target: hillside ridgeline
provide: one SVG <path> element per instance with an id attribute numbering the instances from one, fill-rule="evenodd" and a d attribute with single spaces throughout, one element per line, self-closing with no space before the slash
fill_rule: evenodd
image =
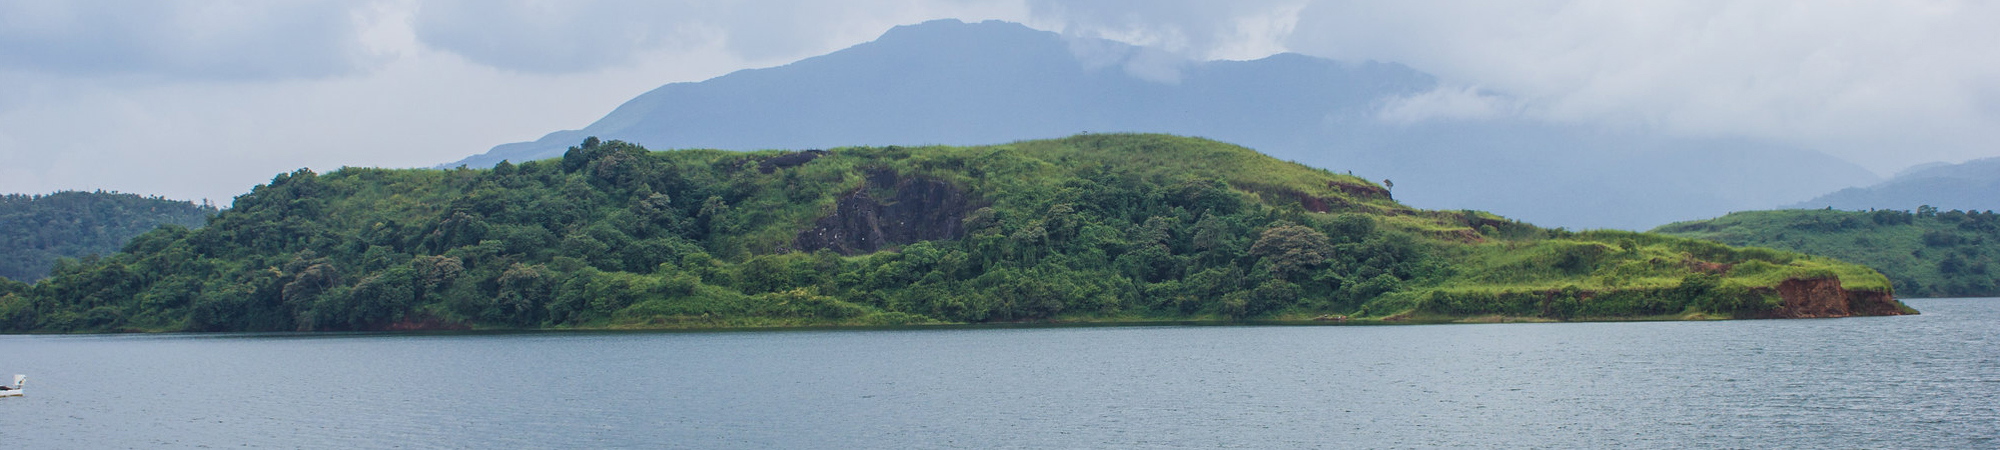
<path id="1" fill-rule="evenodd" d="M 1985 210 L 2000 209 L 2000 197 L 1993 194 L 2000 191 L 2000 158 L 1984 158 L 1957 164 L 1935 163 L 1908 169 L 1892 178 L 1872 186 L 1848 188 L 1785 207 L 1789 209 L 1813 209 L 1828 208 L 1853 211 L 1906 208 L 1912 205 L 1933 205 L 1939 209 Z"/>
<path id="2" fill-rule="evenodd" d="M 1887 278 L 1865 267 L 1795 253 L 1634 232 L 1545 230 L 1479 211 L 1418 211 L 1393 201 L 1389 190 L 1367 180 L 1274 159 L 1232 144 L 1164 135 L 1084 135 L 1063 139 L 962 147 L 855 147 L 806 152 L 650 151 L 623 142 L 589 139 L 560 158 L 476 169 L 343 169 L 323 175 L 300 169 L 258 186 L 199 230 L 168 226 L 136 238 L 119 254 L 60 268 L 39 284 L 0 284 L 0 328 L 8 331 L 223 330 L 360 330 L 462 328 L 685 328 L 1051 321 L 1319 320 L 1338 321 L 1585 320 L 1816 317 L 1913 312 L 1893 299 Z"/>
<path id="3" fill-rule="evenodd" d="M 18 281 L 31 282 L 43 278 L 62 259 L 114 253 L 133 237 L 164 224 L 186 227 L 198 227 L 217 212 L 216 208 L 190 202 L 112 192 L 61 191 L 45 195 L 11 194 L 0 196 L 0 276 Z"/>
<path id="4" fill-rule="evenodd" d="M 1929 206 L 1920 206 L 1915 212 L 1899 210 L 1849 211 L 1826 209 L 1740 212 L 1709 220 L 1674 223 L 1657 228 L 1654 232 L 1711 240 L 1731 245 L 1768 247 L 1836 258 L 1876 268 L 1891 280 L 1897 292 L 1913 296 L 1936 297 L 2000 297 L 2000 288 L 1995 282 L 1996 270 L 2000 270 L 2000 216 L 1990 211 L 1941 211 Z"/>

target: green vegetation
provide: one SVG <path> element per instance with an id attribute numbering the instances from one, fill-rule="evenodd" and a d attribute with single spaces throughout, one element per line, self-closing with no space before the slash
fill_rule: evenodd
<path id="1" fill-rule="evenodd" d="M 1777 248 L 1837 258 L 1870 266 L 1888 276 L 1898 293 L 1930 297 L 1981 297 L 2000 296 L 1995 280 L 2000 273 L 2000 216 L 1990 212 L 1940 211 L 1925 205 L 1914 212 L 1894 210 L 1846 211 L 1827 209 L 1736 212 L 1716 219 L 1675 223 L 1656 228 L 1654 232 L 1712 240 L 1732 245 L 1750 245 Z"/>
<path id="2" fill-rule="evenodd" d="M 186 227 L 198 227 L 218 211 L 213 207 L 125 193 L 64 191 L 46 195 L 0 194 L 0 277 L 30 282 L 44 278 L 60 258 L 79 258 L 116 252 L 131 238 L 164 224 Z"/>
<path id="3" fill-rule="evenodd" d="M 849 148 L 812 152 L 649 151 L 626 143 L 589 140 L 561 158 L 495 166 L 492 170 L 344 169 L 323 175 L 300 169 L 259 186 L 199 230 L 167 226 L 134 239 L 121 254 L 57 266 L 53 277 L 35 284 L 0 286 L 0 331 L 190 330 L 334 330 L 445 327 L 514 328 L 661 328 L 1055 321 L 1258 320 L 1636 319 L 1759 316 L 1779 307 L 1779 281 L 1838 277 L 1847 289 L 1887 291 L 1887 279 L 1867 268 L 1804 255 L 1653 234 L 1546 230 L 1476 211 L 1421 211 L 1402 206 L 1368 180 L 1269 158 L 1245 148 L 1206 140 L 1159 135 L 1087 135 L 993 146 Z"/>

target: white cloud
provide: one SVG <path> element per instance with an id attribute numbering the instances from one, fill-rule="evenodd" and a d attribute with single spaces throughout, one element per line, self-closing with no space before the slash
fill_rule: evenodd
<path id="1" fill-rule="evenodd" d="M 628 64 L 639 54 L 662 49 L 698 46 L 720 40 L 719 31 L 675 10 L 698 9 L 704 4 L 693 2 L 537 1 L 466 1 L 446 0 L 419 4 L 413 25 L 417 37 L 428 46 L 459 54 L 475 62 L 505 69 L 544 73 L 572 73 Z"/>
<path id="2" fill-rule="evenodd" d="M 1076 42 L 1103 39 L 1142 47 L 1132 51 L 1107 52 L 1097 46 L 1073 46 L 1072 50 L 1089 65 L 1100 66 L 1115 60 L 1128 74 L 1142 79 L 1169 84 L 1177 83 L 1181 77 L 1180 70 L 1192 61 L 1225 59 L 1236 60 L 1255 59 L 1286 51 L 1283 42 L 1292 32 L 1304 3 L 1300 1 L 1247 1 L 1225 2 L 1193 1 L 1109 1 L 1069 2 L 1033 0 L 1028 4 L 1032 18 L 1027 23 L 1038 28 L 1061 32 Z"/>
<path id="3" fill-rule="evenodd" d="M 877 0 L 838 2 L 771 0 L 720 2 L 689 0 L 440 0 L 421 3 L 415 26 L 419 40 L 434 48 L 459 54 L 478 63 L 511 70 L 545 73 L 573 73 L 631 64 L 642 54 L 719 44 L 741 59 L 756 61 L 785 61 L 824 53 L 872 39 L 891 27 L 939 18 L 1023 20 L 1026 16 L 1024 7 L 1014 2 L 972 2 L 905 0 Z"/>
<path id="4" fill-rule="evenodd" d="M 1549 120 L 1640 128 L 1692 135 L 1740 135 L 1771 139 L 1826 151 L 1887 172 L 1901 166 L 1932 160 L 1956 160 L 1995 155 L 2000 121 L 1980 99 L 2000 86 L 2000 54 L 1987 48 L 2000 39 L 2000 3 L 1947 1 L 1870 3 L 1807 1 L 1735 2 L 1606 2 L 1542 0 L 1525 2 L 1421 1 L 1374 3 L 1316 2 L 1304 9 L 1287 46 L 1300 52 L 1348 60 L 1373 59 L 1403 62 L 1454 83 L 1475 84 L 1522 99 L 1527 113 Z"/>
<path id="5" fill-rule="evenodd" d="M 95 1 L 52 2 L 29 0 L 0 1 L 0 66 L 10 70 L 90 77 L 122 76 L 149 79 L 223 79 L 246 80 L 343 75 L 362 70 L 374 62 L 357 44 L 350 3 L 335 1 L 299 1 L 275 2 L 172 0 L 133 2 Z"/>
<path id="6" fill-rule="evenodd" d="M 1300 11 L 1306 6 L 1302 2 L 1294 4 L 1281 4 L 1264 11 L 1254 11 L 1229 19 L 1231 25 L 1225 29 L 1227 34 L 1206 51 L 1203 59 L 1214 60 L 1250 60 L 1289 51 L 1284 43 L 1296 29 Z"/>
<path id="7" fill-rule="evenodd" d="M 208 198 L 222 203 L 279 173 L 307 166 L 324 172 L 344 166 L 424 167 L 481 152 L 494 144 L 538 138 L 548 131 L 581 127 L 622 102 L 664 82 L 700 80 L 753 64 L 735 57 L 718 44 L 644 52 L 629 66 L 572 74 L 535 74 L 492 68 L 415 42 L 407 3 L 380 3 L 358 11 L 358 43 L 386 59 L 365 73 L 339 77 L 262 80 L 187 80 L 137 83 L 55 74 L 0 70 L 0 98 L 15 98 L 14 91 L 30 94 L 0 107 L 0 163 L 0 192 L 47 192 L 60 189 L 108 189 L 189 199 Z"/>
<path id="8" fill-rule="evenodd" d="M 1121 67 L 1127 74 L 1141 79 L 1164 84 L 1178 84 L 1181 78 L 1181 69 L 1190 62 L 1186 57 L 1177 54 L 1148 47 L 1139 47 L 1122 63 Z"/>
<path id="9" fill-rule="evenodd" d="M 853 4 L 768 2 L 746 8 L 695 2 L 653 4 L 518 2 L 488 29 L 473 21 L 455 32 L 474 34 L 468 44 L 447 47 L 426 39 L 424 14 L 437 14 L 449 3 L 381 0 L 372 2 L 276 3 L 83 3 L 52 6 L 34 2 L 0 3 L 0 14 L 42 8 L 33 15 L 0 15 L 0 22 L 44 21 L 77 31 L 137 24 L 157 16 L 171 19 L 106 38 L 81 31 L 55 32 L 0 28 L 0 40 L 27 36 L 49 42 L 47 53 L 71 53 L 101 62 L 95 66 L 46 59 L 0 66 L 0 188 L 0 192 L 42 193 L 62 189 L 104 189 L 224 202 L 275 175 L 305 166 L 325 172 L 344 166 L 425 167 L 485 151 L 495 144 L 536 139 L 546 132 L 582 127 L 630 98 L 665 83 L 702 80 L 740 69 L 777 65 L 873 39 L 891 26 L 942 16 L 1023 20 L 1021 5 L 901 0 Z M 586 40 L 524 48 L 522 42 L 569 40 L 569 36 L 650 21 L 648 11 L 685 13 L 683 19 L 640 31 L 665 33 L 690 22 L 701 26 L 672 39 Z M 497 48 L 525 53 L 512 59 L 466 50 L 486 38 Z M 610 47 L 588 59 L 551 58 L 587 45 Z M 41 54 L 16 51 L 0 55 L 12 63 Z M 313 61 L 349 64 L 332 70 L 306 63 Z M 546 27 L 528 22 L 551 17 L 567 17 Z M 178 37 L 174 34 L 205 29 L 206 38 Z M 293 53 L 290 62 L 256 55 Z M 295 31 L 280 24 L 324 24 Z"/>
<path id="10" fill-rule="evenodd" d="M 1251 59 L 1286 50 L 1352 61 L 1396 61 L 1439 75 L 1449 88 L 1397 100 L 1378 111 L 1384 120 L 1448 120 L 1505 115 L 1699 135 L 1747 135 L 1830 151 L 1886 173 L 1906 164 L 2000 154 L 2000 53 L 1985 48 L 2000 40 L 2000 3 L 1939 1 L 1863 3 L 1812 1 L 1726 2 L 1453 1 L 1347 2 L 1291 0 L 1062 2 L 1049 0 L 673 1 L 227 1 L 193 0 L 56 2 L 0 0 L 0 192 L 103 188 L 220 201 L 272 176 L 298 167 L 429 166 L 551 131 L 581 127 L 633 96 L 664 83 L 699 80 L 739 69 L 775 65 L 868 41 L 893 26 L 943 18 L 1011 20 L 1069 35 L 1157 46 L 1152 51 L 1104 50 L 1101 65 L 1170 83 L 1189 59 Z"/>
<path id="11" fill-rule="evenodd" d="M 1291 33 L 1306 2 L 1299 0 L 1256 0 L 1221 2 L 1194 0 L 1131 0 L 1070 2 L 1047 0 L 1029 0 L 1028 6 L 1033 17 L 1029 25 L 1074 36 L 1100 38 L 1149 47 L 1197 60 L 1232 59 L 1254 59 L 1285 51 L 1284 41 Z"/>
<path id="12" fill-rule="evenodd" d="M 1478 120 L 1512 116 L 1517 113 L 1506 98 L 1481 91 L 1475 87 L 1441 86 L 1430 91 L 1392 99 L 1378 109 L 1377 118 L 1388 122 L 1405 124 L 1434 120 Z"/>

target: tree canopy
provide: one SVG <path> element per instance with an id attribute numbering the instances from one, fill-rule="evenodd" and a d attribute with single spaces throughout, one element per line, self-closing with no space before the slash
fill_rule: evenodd
<path id="1" fill-rule="evenodd" d="M 0 194 L 0 277 L 29 282 L 41 279 L 64 258 L 80 258 L 117 252 L 130 238 L 164 225 L 192 228 L 201 227 L 209 217 L 217 212 L 216 208 L 190 202 L 112 192 L 63 191 L 45 195 Z"/>

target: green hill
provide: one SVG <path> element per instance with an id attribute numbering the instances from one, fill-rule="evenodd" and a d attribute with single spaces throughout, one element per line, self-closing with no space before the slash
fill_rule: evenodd
<path id="1" fill-rule="evenodd" d="M 1709 220 L 1674 223 L 1657 228 L 1655 232 L 1712 240 L 1732 245 L 1750 245 L 1782 249 L 1837 258 L 1873 267 L 1892 279 L 1896 291 L 1909 295 L 1931 297 L 1983 297 L 2000 296 L 1995 280 L 2000 271 L 2000 216 L 1990 212 L 1940 211 L 1924 205 L 1915 212 L 1893 210 L 1845 211 L 1826 209 L 1740 212 Z"/>
<path id="2" fill-rule="evenodd" d="M 61 258 L 76 258 L 116 252 L 131 238 L 163 224 L 170 224 L 186 227 L 200 227 L 217 209 L 188 202 L 121 193 L 103 192 L 63 191 L 45 195 L 0 194 L 0 277 L 21 281 L 33 281 L 44 278 Z"/>
<path id="3" fill-rule="evenodd" d="M 1474 211 L 1418 211 L 1391 200 L 1388 190 L 1367 180 L 1270 158 L 1249 149 L 1208 140 L 1160 135 L 1084 135 L 992 146 L 848 148 L 803 152 L 649 151 L 626 143 L 589 140 L 559 158 L 473 170 L 346 168 L 323 175 L 300 169 L 259 186 L 198 231 L 169 226 L 135 238 L 120 254 L 65 267 L 36 285 L 0 285 L 0 327 L 13 331 L 185 330 L 327 330 L 443 328 L 670 328 L 1044 321 L 1347 320 L 1374 321 L 1676 319 L 1743 317 L 1816 317 L 1910 312 L 1892 298 L 1888 279 L 1865 267 L 1783 251 L 1732 248 L 1710 242 L 1655 234 L 1548 230 Z"/>

